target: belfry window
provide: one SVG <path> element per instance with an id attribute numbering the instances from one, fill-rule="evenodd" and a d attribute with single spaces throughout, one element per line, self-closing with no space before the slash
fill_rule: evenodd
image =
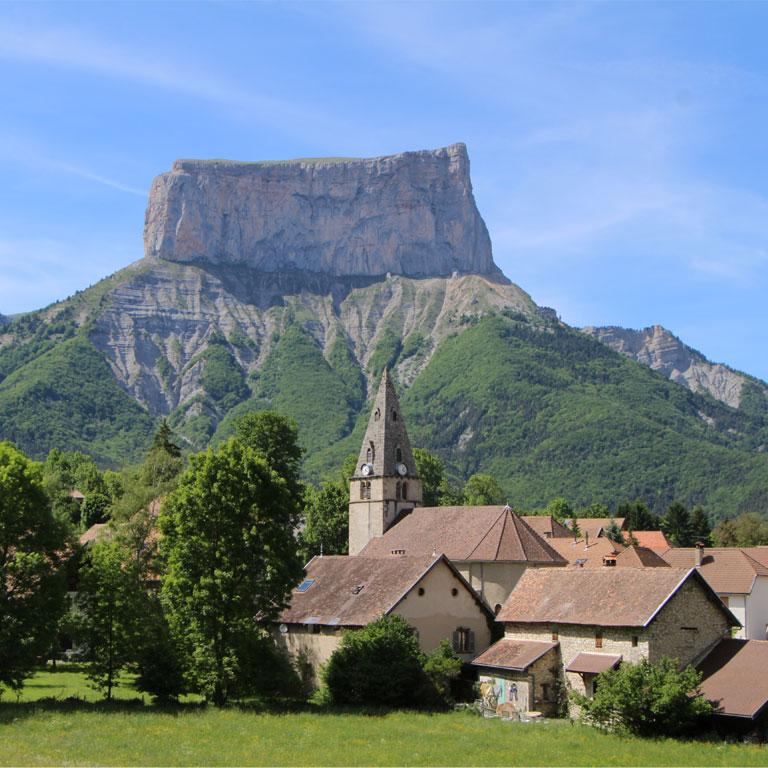
<path id="1" fill-rule="evenodd" d="M 402 463 L 402 451 L 400 447 L 396 447 L 396 462 L 400 463 L 401 461 Z"/>
<path id="2" fill-rule="evenodd" d="M 396 421 L 398 420 L 398 416 L 397 411 L 393 410 L 391 414 L 391 417 L 392 421 Z"/>
<path id="3" fill-rule="evenodd" d="M 407 499 L 407 483 L 403 481 L 402 486 L 402 499 L 405 500 Z"/>
<path id="4" fill-rule="evenodd" d="M 364 500 L 371 500 L 371 481 L 362 481 L 360 485 L 360 498 Z"/>
<path id="5" fill-rule="evenodd" d="M 381 416 L 380 409 L 378 408 L 376 408 L 374 412 L 374 421 L 379 421 Z"/>
<path id="6" fill-rule="evenodd" d="M 375 452 L 374 443 L 370 441 L 370 444 L 366 452 L 366 459 L 367 463 L 372 464 L 375 459 Z"/>
<path id="7" fill-rule="evenodd" d="M 399 500 L 402 498 L 402 483 L 398 481 L 396 484 L 396 499 Z"/>

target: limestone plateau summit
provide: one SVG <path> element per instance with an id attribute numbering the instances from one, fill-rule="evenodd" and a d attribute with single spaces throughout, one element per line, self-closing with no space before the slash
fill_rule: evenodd
<path id="1" fill-rule="evenodd" d="M 440 149 L 411 152 L 369 159 L 318 159 L 249 163 L 226 161 L 177 160 L 170 172 L 159 175 L 152 184 L 144 231 L 145 256 L 179 263 L 245 265 L 260 272 L 272 273 L 298 270 L 335 276 L 382 276 L 388 273 L 414 277 L 450 276 L 453 272 L 479 274 L 506 281 L 493 261 L 490 236 L 475 203 L 469 173 L 469 160 L 465 144 L 454 144 Z"/>

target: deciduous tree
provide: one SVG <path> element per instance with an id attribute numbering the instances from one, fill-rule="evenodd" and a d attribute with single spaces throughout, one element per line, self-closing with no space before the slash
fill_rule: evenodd
<path id="1" fill-rule="evenodd" d="M 464 497 L 464 503 L 471 506 L 496 505 L 504 504 L 506 499 L 506 494 L 498 482 L 493 476 L 486 474 L 475 474 L 470 477 L 465 484 L 463 493 Z"/>
<path id="2" fill-rule="evenodd" d="M 0 691 L 3 686 L 18 689 L 40 658 L 52 645 L 59 619 L 64 611 L 65 584 L 63 562 L 67 555 L 65 527 L 54 516 L 44 489 L 41 469 L 6 441 L 0 444 Z"/>
<path id="3" fill-rule="evenodd" d="M 216 704 L 224 704 L 248 660 L 245 656 L 255 637 L 286 605 L 291 588 L 299 581 L 302 571 L 293 532 L 298 520 L 291 484 L 278 474 L 276 467 L 292 473 L 299 456 L 269 429 L 274 436 L 270 464 L 262 453 L 238 439 L 231 439 L 217 449 L 190 458 L 190 468 L 181 476 L 178 488 L 164 502 L 160 516 L 161 552 L 167 564 L 162 591 L 174 635 L 184 644 L 190 672 L 198 690 Z"/>

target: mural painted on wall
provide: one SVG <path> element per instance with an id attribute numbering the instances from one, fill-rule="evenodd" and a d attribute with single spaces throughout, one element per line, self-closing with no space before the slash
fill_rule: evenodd
<path id="1" fill-rule="evenodd" d="M 515 681 L 511 681 L 501 678 L 483 678 L 480 687 L 481 699 L 484 707 L 493 710 L 500 715 L 513 715 L 518 711 L 519 701 L 519 692 L 518 685 Z"/>

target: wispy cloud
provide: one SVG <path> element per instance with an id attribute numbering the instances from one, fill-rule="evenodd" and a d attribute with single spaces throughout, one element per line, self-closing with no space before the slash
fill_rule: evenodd
<path id="1" fill-rule="evenodd" d="M 324 131 L 337 132 L 343 127 L 337 119 L 314 107 L 278 98 L 240 85 L 226 77 L 200 67 L 196 62 L 162 57 L 153 52 L 124 46 L 115 41 L 87 34 L 81 28 L 69 26 L 19 25 L 0 18 L 0 58 L 19 61 L 34 62 L 58 68 L 69 69 L 140 84 L 226 107 L 252 121 L 276 126 L 288 133 L 300 133 Z"/>

